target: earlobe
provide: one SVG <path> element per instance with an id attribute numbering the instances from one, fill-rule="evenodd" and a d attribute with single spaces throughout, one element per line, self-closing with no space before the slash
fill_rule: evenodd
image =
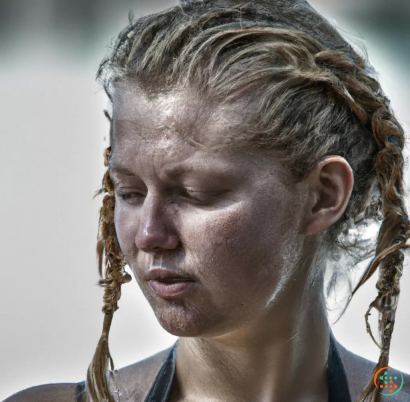
<path id="1" fill-rule="evenodd" d="M 354 181 L 353 172 L 349 164 L 343 157 L 334 155 L 328 155 L 321 159 L 311 170 L 307 178 L 309 186 L 309 202 L 305 224 L 304 233 L 307 235 L 313 235 L 323 231 L 329 227 L 341 217 L 347 207 L 353 187 Z"/>

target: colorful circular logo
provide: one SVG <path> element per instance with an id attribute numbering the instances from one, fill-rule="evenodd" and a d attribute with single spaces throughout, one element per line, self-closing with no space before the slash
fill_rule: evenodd
<path id="1" fill-rule="evenodd" d="M 387 396 L 395 395 L 400 391 L 403 386 L 404 380 L 402 374 L 397 370 L 390 367 L 384 367 L 377 371 L 374 377 L 374 381 L 376 388 L 380 389 L 380 394 Z M 392 371 L 388 371 L 389 368 Z M 400 379 L 401 382 L 399 386 Z"/>

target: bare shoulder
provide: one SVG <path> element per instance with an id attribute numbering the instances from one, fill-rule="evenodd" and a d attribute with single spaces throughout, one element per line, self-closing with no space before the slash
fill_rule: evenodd
<path id="1" fill-rule="evenodd" d="M 157 374 L 164 360 L 173 346 L 169 348 L 161 351 L 143 360 L 118 370 L 114 374 L 114 378 L 121 395 L 121 402 L 135 402 L 144 401 L 155 380 Z M 50 384 L 32 387 L 12 395 L 3 402 L 81 402 L 85 401 L 86 387 L 84 382 L 79 383 L 70 383 Z M 111 379 L 110 384 L 111 391 L 115 391 L 115 387 Z"/>
<path id="2" fill-rule="evenodd" d="M 373 370 L 377 363 L 364 358 L 351 352 L 338 342 L 337 343 L 337 348 L 344 364 L 351 394 L 352 400 L 356 400 L 364 388 L 371 377 Z M 410 401 L 410 374 L 402 372 L 403 378 L 403 387 L 397 394 L 388 399 L 389 401 L 394 402 Z"/>
<path id="3" fill-rule="evenodd" d="M 121 396 L 121 401 L 127 402 L 131 401 L 135 402 L 144 401 L 153 384 L 162 364 L 172 347 L 172 346 L 143 360 L 118 370 L 114 373 L 114 378 Z M 115 390 L 112 380 L 110 386 L 111 390 Z"/>
<path id="4" fill-rule="evenodd" d="M 50 384 L 37 386 L 26 389 L 15 394 L 6 399 L 4 402 L 77 402 L 79 399 L 84 389 L 84 383 L 61 383 L 59 384 Z"/>

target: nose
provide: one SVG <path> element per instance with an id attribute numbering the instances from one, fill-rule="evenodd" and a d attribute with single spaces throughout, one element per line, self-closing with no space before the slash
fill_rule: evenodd
<path id="1" fill-rule="evenodd" d="M 135 242 L 138 249 L 148 253 L 156 253 L 165 250 L 176 249 L 179 244 L 179 238 L 173 226 L 169 216 L 167 216 L 166 209 L 163 202 L 157 197 L 151 197 L 147 196 L 141 210 L 140 220 Z"/>

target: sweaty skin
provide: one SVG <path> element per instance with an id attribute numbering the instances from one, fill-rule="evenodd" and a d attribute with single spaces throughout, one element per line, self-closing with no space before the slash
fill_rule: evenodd
<path id="1" fill-rule="evenodd" d="M 240 113 L 233 113 L 225 108 L 210 108 L 194 114 L 198 107 L 193 96 L 182 91 L 149 98 L 128 82 L 117 82 L 113 91 L 111 176 L 116 191 L 115 223 L 119 242 L 127 262 L 161 325 L 169 332 L 181 338 L 177 353 L 177 374 L 170 401 L 294 401 L 327 401 L 328 324 L 323 301 L 322 282 L 306 288 L 308 274 L 314 259 L 320 232 L 340 217 L 347 203 L 353 182 L 351 170 L 341 157 L 323 161 L 306 180 L 295 182 L 280 153 L 269 157 L 241 152 L 230 152 L 230 146 L 217 146 L 235 135 L 229 122 L 240 123 Z M 195 283 L 183 298 L 172 300 L 162 298 L 155 293 L 147 280 L 147 271 L 155 267 L 169 268 L 194 279 Z"/>
<path id="2" fill-rule="evenodd" d="M 321 280 L 309 282 L 309 271 L 316 268 L 314 258 L 323 231 L 340 218 L 347 205 L 353 185 L 353 174 L 347 162 L 339 156 L 324 156 L 312 169 L 304 180 L 296 183 L 280 151 L 270 155 L 255 154 L 246 147 L 238 147 L 242 114 L 241 106 L 225 107 L 212 100 L 198 100 L 193 93 L 177 92 L 148 97 L 129 82 L 116 82 L 113 94 L 111 175 L 116 189 L 115 224 L 122 251 L 161 325 L 169 332 L 180 337 L 177 353 L 177 373 L 171 392 L 171 402 L 328 402 L 327 363 L 329 336 Z M 167 354 L 166 350 L 116 372 L 114 376 L 121 394 L 121 402 L 144 401 Z M 84 384 L 48 384 L 24 390 L 8 398 L 6 402 L 82 402 L 86 399 Z M 171 300 L 163 298 L 154 292 L 147 279 L 147 272 L 154 267 L 173 270 L 196 280 L 183 297 Z M 349 378 L 349 387 L 353 400 L 358 397 L 375 364 L 349 352 L 338 344 Z"/>

